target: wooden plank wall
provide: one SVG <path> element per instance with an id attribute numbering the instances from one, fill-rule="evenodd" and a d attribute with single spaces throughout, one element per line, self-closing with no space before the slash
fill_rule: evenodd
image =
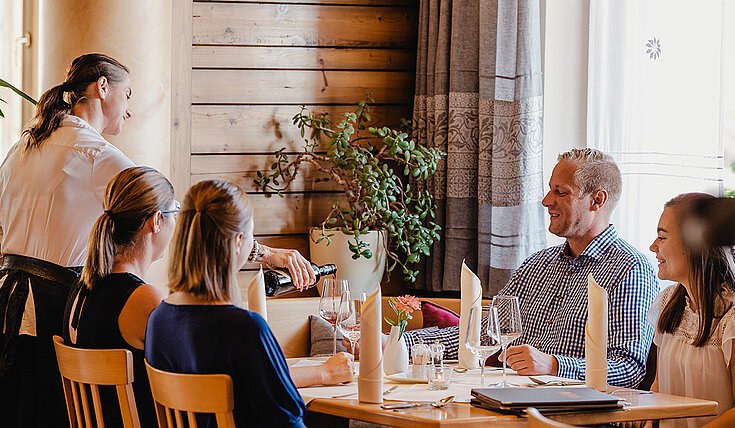
<path id="1" fill-rule="evenodd" d="M 257 170 L 266 170 L 273 162 L 272 152 L 285 146 L 290 154 L 302 151 L 303 141 L 291 120 L 303 104 L 315 112 L 328 111 L 334 118 L 354 109 L 351 105 L 362 99 L 364 90 L 374 90 L 376 123 L 398 125 L 401 117 L 410 118 L 413 99 L 418 0 L 305 0 L 263 1 L 239 0 L 235 1 L 195 1 L 190 5 L 192 17 L 192 45 L 189 57 L 191 74 L 189 164 L 178 170 L 188 169 L 191 184 L 210 178 L 219 178 L 233 181 L 244 187 L 250 195 L 255 211 L 256 239 L 268 245 L 295 248 L 308 256 L 307 228 L 321 221 L 340 192 L 335 185 L 306 167 L 284 198 L 257 192 L 252 181 Z"/>

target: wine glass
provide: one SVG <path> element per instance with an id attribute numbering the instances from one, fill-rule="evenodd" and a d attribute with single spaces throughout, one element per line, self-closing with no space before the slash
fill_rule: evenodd
<path id="1" fill-rule="evenodd" d="M 319 304 L 319 315 L 333 326 L 333 351 L 332 355 L 336 355 L 336 346 L 337 324 L 340 308 L 341 298 L 347 288 L 348 284 L 346 280 L 337 280 L 333 278 L 325 278 L 321 298 Z"/>
<path id="2" fill-rule="evenodd" d="M 522 332 L 521 319 L 519 307 L 519 302 L 517 296 L 499 295 L 495 295 L 493 299 L 492 305 L 497 308 L 498 319 L 499 323 L 499 330 L 503 361 L 503 381 L 502 386 L 507 388 L 506 371 L 506 351 L 509 344 L 521 336 Z"/>
<path id="3" fill-rule="evenodd" d="M 349 341 L 352 352 L 353 358 L 355 357 L 355 345 L 360 337 L 360 329 L 361 309 L 366 297 L 366 293 L 362 293 L 357 297 L 353 298 L 347 289 L 343 294 L 341 299 L 339 320 L 338 325 L 341 332 Z"/>
<path id="4" fill-rule="evenodd" d="M 472 307 L 469 315 L 465 345 L 474 355 L 480 359 L 481 373 L 481 387 L 485 387 L 484 376 L 484 369 L 486 361 L 489 357 L 497 352 L 501 347 L 497 310 L 493 305 L 488 305 L 480 308 Z"/>

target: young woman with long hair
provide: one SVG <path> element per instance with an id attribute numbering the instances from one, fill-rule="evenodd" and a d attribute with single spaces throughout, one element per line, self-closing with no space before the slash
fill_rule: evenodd
<path id="1" fill-rule="evenodd" d="M 649 249 L 655 253 L 659 263 L 658 278 L 677 282 L 662 291 L 654 302 L 648 316 L 648 322 L 655 327 L 654 343 L 658 348 L 658 363 L 656 380 L 652 389 L 665 393 L 718 401 L 718 417 L 667 420 L 661 422 L 661 427 L 735 426 L 735 399 L 734 393 L 735 366 L 735 261 L 732 247 L 711 247 L 700 249 L 687 246 L 682 235 L 682 224 L 698 201 L 714 197 L 700 193 L 680 194 L 666 203 L 658 224 L 657 237 Z"/>

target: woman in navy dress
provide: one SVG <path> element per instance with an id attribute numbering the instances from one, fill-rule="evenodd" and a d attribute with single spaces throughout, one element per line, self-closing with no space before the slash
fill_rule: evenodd
<path id="1" fill-rule="evenodd" d="M 145 340 L 145 357 L 157 369 L 176 373 L 209 374 L 223 373 L 232 376 L 235 402 L 234 417 L 237 426 L 302 427 L 305 405 L 292 380 L 282 351 L 268 325 L 259 314 L 242 309 L 232 304 L 240 301 L 236 273 L 246 261 L 253 247 L 253 224 L 252 209 L 243 191 L 234 184 L 220 181 L 204 181 L 193 186 L 186 194 L 174 233 L 169 272 L 170 294 L 149 316 Z M 215 427 L 216 423 L 211 415 L 198 415 L 198 425 Z"/>

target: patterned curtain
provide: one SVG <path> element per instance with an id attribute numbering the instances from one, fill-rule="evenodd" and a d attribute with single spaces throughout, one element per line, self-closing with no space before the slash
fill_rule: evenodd
<path id="1" fill-rule="evenodd" d="M 543 106 L 540 43 L 539 2 L 532 0 L 421 0 L 420 11 L 414 120 L 418 139 L 429 146 L 441 148 L 449 154 L 435 175 L 422 184 L 434 193 L 438 207 L 436 221 L 442 227 L 441 240 L 433 246 L 431 255 L 420 269 L 421 275 L 413 287 L 430 291 L 458 290 L 462 259 L 480 276 L 486 296 L 492 295 L 504 286 L 510 274 L 529 255 L 545 246 L 544 211 L 540 203 L 544 193 L 542 170 L 542 132 Z"/>

